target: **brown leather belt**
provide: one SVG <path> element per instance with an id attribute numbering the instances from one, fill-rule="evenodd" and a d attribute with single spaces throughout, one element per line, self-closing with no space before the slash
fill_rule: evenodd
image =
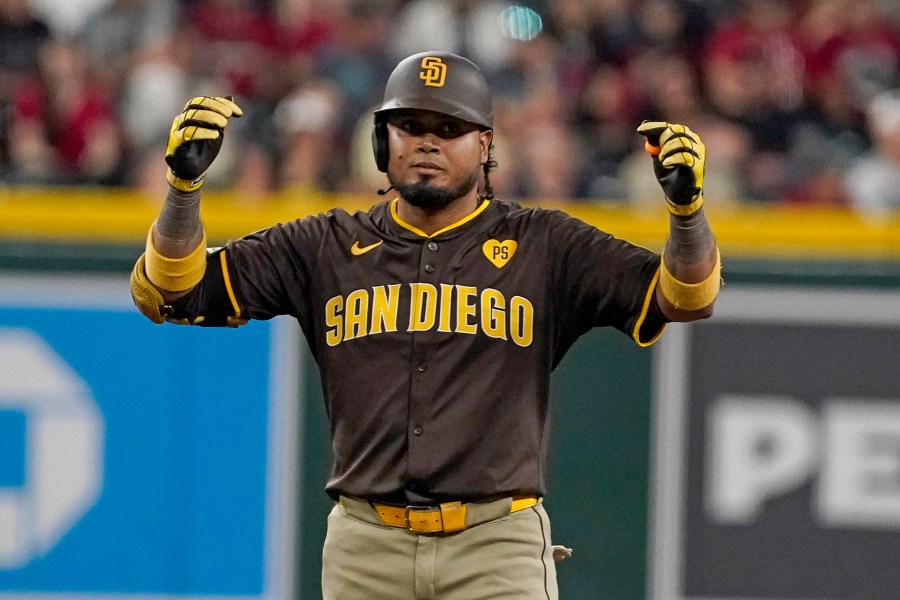
<path id="1" fill-rule="evenodd" d="M 416 533 L 450 533 L 464 530 L 467 526 L 467 514 L 479 510 L 479 503 L 446 502 L 436 506 L 400 506 L 370 502 L 382 523 L 390 526 L 408 529 Z M 512 497 L 508 513 L 513 513 L 534 506 L 540 501 L 535 497 Z M 507 497 L 506 502 L 510 501 Z"/>

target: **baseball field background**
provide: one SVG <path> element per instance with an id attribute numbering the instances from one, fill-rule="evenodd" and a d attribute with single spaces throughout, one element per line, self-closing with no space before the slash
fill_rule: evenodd
<path id="1" fill-rule="evenodd" d="M 900 357 L 900 214 L 871 221 L 841 210 L 720 208 L 710 201 L 707 212 L 722 251 L 725 285 L 712 321 L 670 327 L 658 344 L 642 351 L 617 332 L 595 331 L 577 343 L 555 375 L 547 509 L 552 519 L 554 542 L 574 548 L 574 556 L 558 566 L 561 597 L 570 600 L 895 600 L 900 583 Z M 316 373 L 294 325 L 281 320 L 222 331 L 152 325 L 131 308 L 126 280 L 159 207 L 159 200 L 105 189 L 0 189 L 0 599 L 317 598 L 324 518 L 331 505 L 323 491 L 328 465 L 327 430 Z M 205 194 L 202 217 L 213 246 L 267 225 L 340 206 L 363 209 L 378 198 L 323 196 L 305 200 L 275 196 L 247 205 L 226 194 Z M 540 202 L 563 209 L 614 234 L 659 251 L 666 232 L 665 212 L 607 204 Z"/>

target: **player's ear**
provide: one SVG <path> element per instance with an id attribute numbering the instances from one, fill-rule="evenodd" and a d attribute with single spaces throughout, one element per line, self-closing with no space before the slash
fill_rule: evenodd
<path id="1" fill-rule="evenodd" d="M 483 164 L 487 163 L 489 159 L 489 153 L 493 138 L 493 129 L 482 130 L 480 134 L 480 142 L 481 158 L 480 163 Z"/>

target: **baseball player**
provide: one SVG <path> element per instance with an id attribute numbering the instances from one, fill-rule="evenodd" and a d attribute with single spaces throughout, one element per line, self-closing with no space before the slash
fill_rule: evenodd
<path id="1" fill-rule="evenodd" d="M 613 326 L 642 346 L 653 344 L 669 321 L 689 321 L 710 316 L 720 281 L 719 254 L 702 209 L 704 145 L 687 127 L 657 121 L 640 125 L 670 213 L 671 231 L 662 256 L 615 238 L 560 211 L 526 208 L 494 198 L 488 175 L 492 167 L 492 100 L 481 70 L 469 60 L 449 53 L 431 52 L 410 56 L 397 65 L 386 85 L 383 105 L 374 113 L 374 159 L 397 195 L 365 212 L 332 211 L 276 225 L 214 249 L 207 249 L 198 206 L 205 173 L 219 150 L 229 119 L 242 116 L 240 107 L 228 97 L 194 97 L 172 124 L 167 150 L 169 193 L 130 282 L 136 305 L 151 321 L 229 327 L 286 314 L 298 319 L 320 370 L 335 461 L 325 490 L 334 500 L 323 551 L 322 587 L 324 599 L 407 600 L 554 599 L 558 596 L 549 522 L 544 506 L 549 376 L 575 340 L 594 326 Z"/>

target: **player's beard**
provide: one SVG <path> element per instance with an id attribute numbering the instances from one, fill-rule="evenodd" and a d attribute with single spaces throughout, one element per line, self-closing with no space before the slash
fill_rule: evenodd
<path id="1" fill-rule="evenodd" d="M 478 174 L 477 170 L 464 177 L 457 185 L 450 187 L 445 187 L 433 185 L 430 178 L 422 177 L 416 183 L 409 184 L 395 182 L 388 172 L 388 179 L 403 199 L 413 206 L 421 209 L 430 210 L 442 208 L 469 193 L 476 185 Z"/>

